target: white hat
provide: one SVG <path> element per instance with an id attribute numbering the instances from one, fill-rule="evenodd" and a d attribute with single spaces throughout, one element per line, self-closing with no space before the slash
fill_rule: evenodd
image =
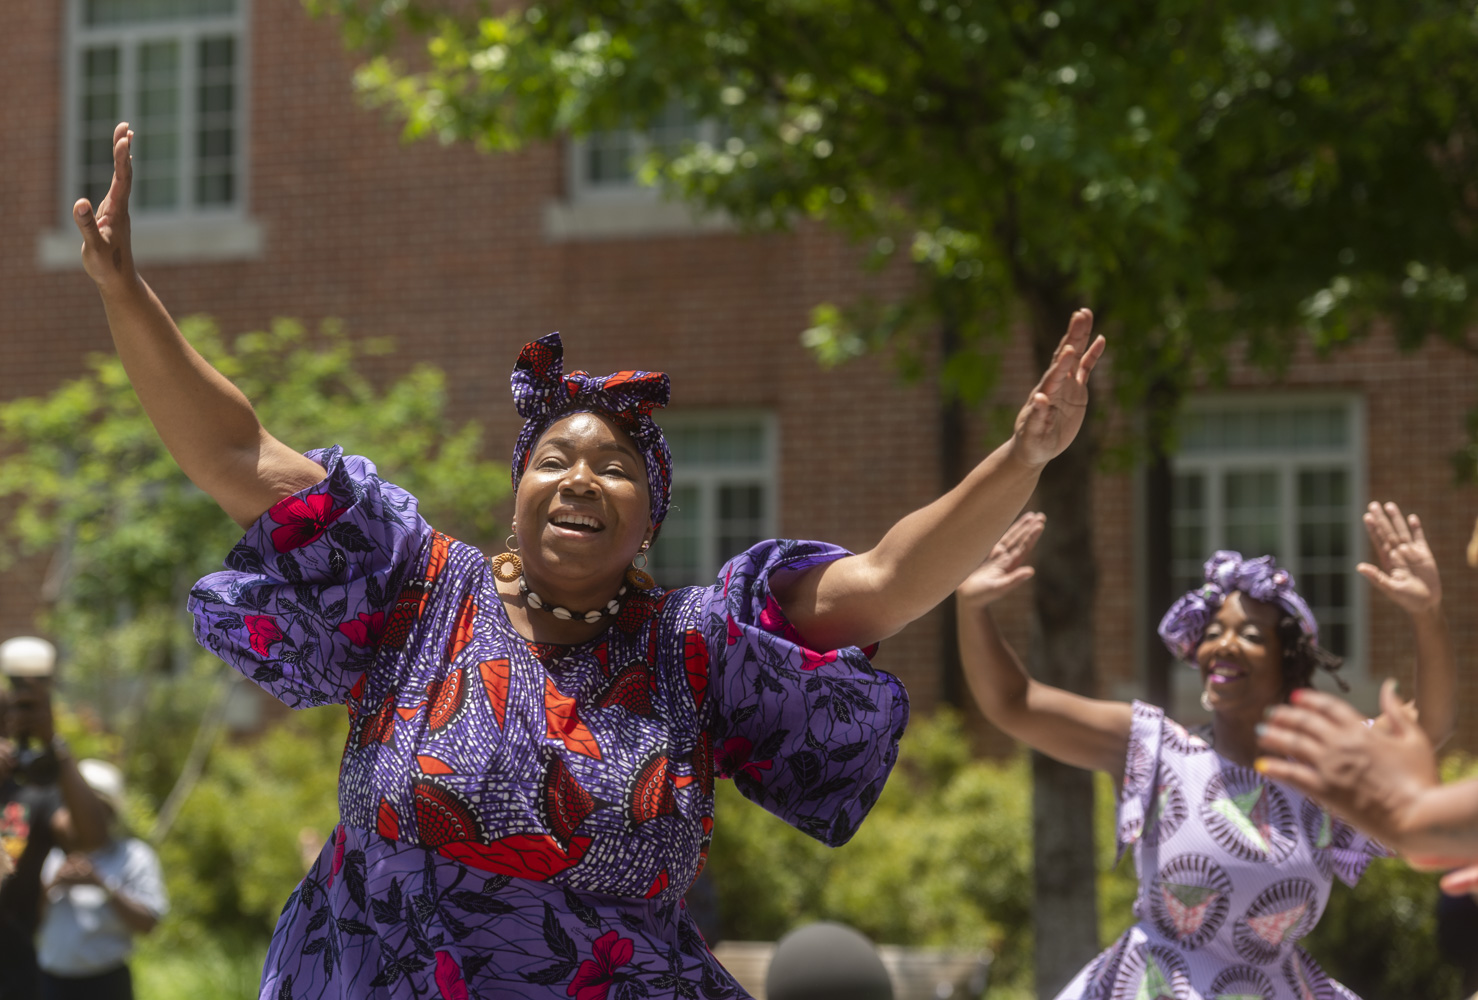
<path id="1" fill-rule="evenodd" d="M 111 807 L 116 815 L 121 817 L 125 810 L 124 779 L 121 771 L 111 763 L 97 759 L 83 759 L 78 762 L 77 767 L 85 783 L 97 794 L 99 798 Z"/>
<path id="2" fill-rule="evenodd" d="M 13 678 L 51 678 L 56 660 L 56 647 L 43 638 L 24 636 L 9 639 L 0 644 L 0 673 Z"/>

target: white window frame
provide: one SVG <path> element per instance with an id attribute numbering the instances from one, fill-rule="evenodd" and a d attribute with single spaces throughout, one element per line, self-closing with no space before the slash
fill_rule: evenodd
<path id="1" fill-rule="evenodd" d="M 1259 412 L 1309 406 L 1340 406 L 1345 412 L 1347 443 L 1343 448 L 1307 447 L 1294 449 L 1246 448 L 1210 453 L 1177 454 L 1170 459 L 1173 474 L 1206 473 L 1207 550 L 1202 558 L 1225 545 L 1225 515 L 1220 484 L 1226 472 L 1274 470 L 1278 471 L 1281 513 L 1279 548 L 1296 580 L 1300 575 L 1297 535 L 1296 475 L 1298 471 L 1341 468 L 1350 474 L 1347 520 L 1352 536 L 1351 561 L 1347 569 L 1349 599 L 1349 647 L 1340 676 L 1363 687 L 1368 685 L 1368 586 L 1355 570 L 1355 561 L 1368 555 L 1362 520 L 1368 488 L 1366 461 L 1366 417 L 1363 397 L 1347 393 L 1254 393 L 1196 398 L 1185 407 L 1188 414 L 1215 412 Z"/>
<path id="2" fill-rule="evenodd" d="M 633 128 L 611 130 L 611 134 L 623 134 L 628 137 L 632 147 L 633 173 L 629 179 L 617 182 L 595 182 L 590 179 L 588 169 L 589 137 L 572 138 L 567 142 L 565 160 L 567 189 L 571 201 L 629 200 L 638 199 L 647 201 L 660 200 L 662 192 L 659 186 L 642 183 L 637 176 L 640 166 L 650 151 L 651 144 L 645 131 Z M 696 123 L 693 139 L 696 143 L 717 147 L 718 139 L 718 124 L 709 118 Z"/>
<path id="3" fill-rule="evenodd" d="M 589 138 L 571 137 L 565 141 L 563 158 L 565 198 L 545 205 L 545 236 L 552 241 L 589 240 L 733 230 L 732 221 L 722 212 L 706 213 L 665 197 L 660 186 L 641 183 L 634 174 L 628 181 L 596 183 L 590 180 L 588 169 Z M 695 142 L 717 145 L 719 132 L 717 122 L 706 119 L 697 123 Z M 624 129 L 632 141 L 634 162 L 641 163 L 650 147 L 643 130 Z"/>
<path id="4" fill-rule="evenodd" d="M 264 239 L 261 226 L 249 217 L 251 92 L 249 84 L 251 0 L 238 0 L 235 14 L 205 19 L 189 18 L 117 26 L 89 27 L 83 23 L 84 0 L 67 0 L 62 69 L 61 187 L 57 229 L 41 234 L 37 250 L 39 266 L 46 270 L 80 268 L 78 241 L 70 211 L 81 190 L 79 161 L 81 60 L 83 49 L 112 42 L 121 46 L 121 121 L 133 121 L 136 115 L 134 82 L 138 43 L 151 39 L 179 39 L 182 48 L 181 83 L 180 203 L 172 209 L 132 210 L 134 256 L 141 262 L 177 262 L 261 257 Z M 198 122 L 195 45 L 203 37 L 231 34 L 236 42 L 233 85 L 235 101 L 234 198 L 230 205 L 201 207 L 193 203 L 196 159 L 194 145 Z"/>
<path id="5" fill-rule="evenodd" d="M 727 426 L 739 423 L 758 424 L 762 433 L 763 451 L 761 460 L 754 463 L 725 465 L 697 463 L 674 456 L 673 485 L 674 500 L 681 487 L 695 487 L 701 492 L 697 583 L 712 583 L 725 561 L 738 553 L 718 553 L 718 493 L 722 487 L 760 485 L 764 488 L 766 501 L 760 529 L 760 539 L 775 538 L 778 533 L 780 499 L 778 421 L 772 412 L 748 410 L 722 410 L 716 411 L 663 413 L 660 423 L 668 434 L 679 428 Z M 680 585 L 676 582 L 659 579 L 658 583 L 664 586 Z"/>

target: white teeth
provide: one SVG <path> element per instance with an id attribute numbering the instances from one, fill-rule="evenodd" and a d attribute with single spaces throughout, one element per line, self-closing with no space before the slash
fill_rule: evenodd
<path id="1" fill-rule="evenodd" d="M 588 527 L 599 530 L 601 526 L 597 520 L 589 516 L 574 514 L 560 514 L 551 518 L 552 523 L 559 525 Z"/>

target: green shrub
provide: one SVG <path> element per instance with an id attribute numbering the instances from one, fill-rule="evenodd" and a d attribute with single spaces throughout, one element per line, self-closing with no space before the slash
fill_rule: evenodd
<path id="1" fill-rule="evenodd" d="M 131 963 L 135 995 L 146 1000 L 257 1000 L 267 945 L 265 940 L 254 946 L 225 944 L 209 936 L 202 936 L 186 949 L 156 933 L 142 942 Z"/>
<path id="2" fill-rule="evenodd" d="M 897 768 L 867 820 L 850 844 L 830 850 L 746 801 L 727 781 L 720 783 L 710 870 L 715 882 L 725 938 L 773 941 L 799 923 L 826 918 L 850 924 L 880 943 L 977 949 L 987 946 L 994 954 L 991 997 L 1030 996 L 1031 914 L 1030 776 L 1024 756 L 1003 764 L 973 759 L 957 715 L 944 712 L 911 723 Z"/>
<path id="3" fill-rule="evenodd" d="M 160 935 L 193 949 L 206 936 L 250 949 L 267 941 L 284 903 L 305 872 L 304 848 L 315 854 L 338 821 L 337 776 L 346 724 L 342 708 L 325 708 L 293 713 L 254 742 L 216 747 L 207 770 L 159 850 L 172 897 L 172 912 Z"/>

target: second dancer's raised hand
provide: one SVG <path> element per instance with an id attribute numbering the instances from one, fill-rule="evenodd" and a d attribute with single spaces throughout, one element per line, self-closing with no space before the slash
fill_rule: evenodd
<path id="1" fill-rule="evenodd" d="M 1012 443 L 1014 454 L 1029 465 L 1041 466 L 1066 450 L 1079 432 L 1086 414 L 1089 395 L 1088 384 L 1091 373 L 1106 348 L 1103 336 L 1092 338 L 1093 314 L 1089 309 L 1078 309 L 1072 314 L 1067 332 L 1062 339 L 1049 366 L 1017 415 Z"/>
<path id="2" fill-rule="evenodd" d="M 995 602 L 1031 579 L 1035 572 L 1032 566 L 1026 564 L 1046 526 L 1046 515 L 1035 512 L 1026 512 L 1014 521 L 993 548 L 986 559 L 957 589 L 957 595 L 963 605 L 972 608 L 984 607 Z"/>
<path id="3" fill-rule="evenodd" d="M 1363 519 L 1375 556 L 1375 563 L 1360 562 L 1356 570 L 1385 596 L 1408 614 L 1414 631 L 1417 657 L 1413 686 L 1421 727 L 1436 746 L 1448 738 L 1455 722 L 1456 682 L 1456 657 L 1442 604 L 1443 590 L 1437 563 L 1417 514 L 1405 515 L 1396 503 L 1369 503 Z"/>
<path id="4" fill-rule="evenodd" d="M 73 208 L 73 218 L 83 238 L 82 258 L 85 271 L 103 291 L 122 285 L 132 285 L 136 279 L 131 243 L 131 224 L 129 208 L 133 171 L 131 152 L 134 133 L 125 122 L 115 126 L 112 141 L 114 173 L 108 193 L 95 209 L 86 198 L 78 199 Z"/>
<path id="5" fill-rule="evenodd" d="M 1362 518 L 1379 565 L 1361 562 L 1356 570 L 1402 609 L 1414 615 L 1432 612 L 1441 606 L 1442 586 L 1436 561 L 1417 514 L 1403 516 L 1399 506 L 1392 501 L 1382 505 L 1373 501 Z"/>

